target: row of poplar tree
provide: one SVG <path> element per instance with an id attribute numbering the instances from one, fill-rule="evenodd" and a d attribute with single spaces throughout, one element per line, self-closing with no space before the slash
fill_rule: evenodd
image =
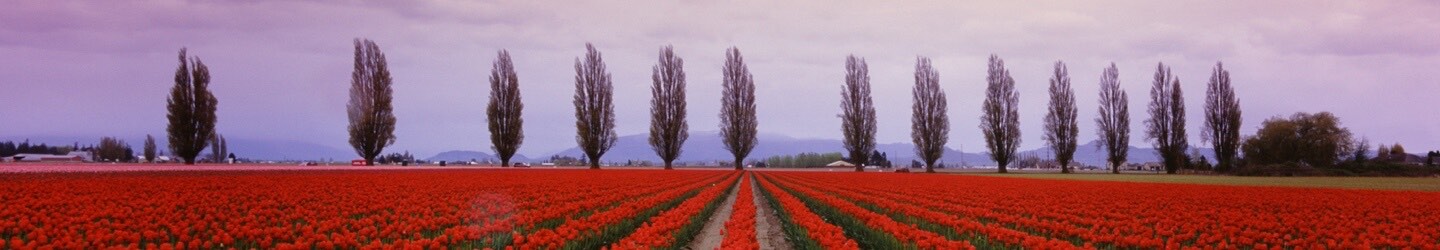
<path id="1" fill-rule="evenodd" d="M 382 150 L 395 142 L 392 85 L 384 53 L 369 39 L 356 39 L 349 101 L 347 105 L 349 141 L 356 153 L 371 165 Z M 169 102 L 169 137 L 171 152 L 190 164 L 214 135 L 216 98 L 208 91 L 209 69 L 197 58 L 187 59 L 183 48 Z M 587 42 L 585 55 L 576 59 L 574 103 L 577 145 L 584 151 L 592 169 L 600 168 L 600 158 L 616 143 L 612 80 L 599 51 Z M 669 170 L 688 137 L 684 63 L 670 46 L 660 48 L 657 64 L 652 68 L 650 144 Z M 745 158 L 756 145 L 755 83 L 738 48 L 727 48 L 723 70 L 719 129 L 725 148 L 734 155 L 734 169 L 741 169 Z M 1021 135 L 1018 110 L 1019 96 L 1015 83 L 1001 58 L 993 54 L 989 59 L 985 100 L 982 105 L 981 128 L 991 157 L 1002 173 L 1015 158 Z M 1160 153 L 1167 172 L 1174 173 L 1186 162 L 1185 106 L 1179 80 L 1163 62 L 1157 66 L 1150 94 L 1149 117 L 1145 122 L 1146 136 Z M 926 56 L 916 58 L 912 110 L 912 138 L 916 154 L 924 162 L 929 173 L 943 153 L 950 129 L 946 96 L 939 83 L 939 75 Z M 501 50 L 495 59 L 489 79 L 491 90 L 485 112 L 493 149 L 505 167 L 524 140 L 520 85 L 508 51 Z M 850 55 L 846 60 L 846 79 L 842 86 L 841 115 L 844 144 L 850 160 L 867 163 L 875 148 L 876 117 L 866 60 Z M 1211 142 L 1217 157 L 1217 170 L 1233 169 L 1240 141 L 1241 111 L 1227 71 L 1217 62 L 1207 87 L 1202 138 Z M 1044 120 L 1044 137 L 1063 173 L 1070 173 L 1078 132 L 1077 108 L 1066 64 L 1056 61 L 1049 83 L 1049 108 Z M 1118 69 L 1113 63 L 1102 72 L 1100 84 L 1099 116 L 1095 118 L 1097 133 L 1108 154 L 1110 169 L 1117 174 L 1127 157 L 1130 128 L 1127 93 L 1119 87 Z M 857 164 L 856 171 L 863 171 L 863 164 Z"/>

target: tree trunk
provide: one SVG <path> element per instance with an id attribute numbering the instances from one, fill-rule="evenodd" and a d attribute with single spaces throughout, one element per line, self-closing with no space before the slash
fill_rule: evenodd
<path id="1" fill-rule="evenodd" d="M 735 170 L 744 170 L 743 167 L 743 158 L 737 157 L 734 162 L 734 166 Z"/>
<path id="2" fill-rule="evenodd" d="M 1072 171 L 1068 165 L 1069 164 L 1062 163 L 1061 166 L 1062 173 L 1072 173 Z"/>
<path id="3" fill-rule="evenodd" d="M 511 160 L 507 158 L 502 158 L 501 161 L 501 167 L 509 167 L 510 165 L 509 161 Z"/>
<path id="4" fill-rule="evenodd" d="M 672 163 L 672 161 L 665 161 L 664 165 L 664 169 L 667 170 L 673 170 Z"/>
<path id="5" fill-rule="evenodd" d="M 365 159 L 365 166 L 374 166 L 374 157 L 368 157 L 366 158 Z"/>
<path id="6" fill-rule="evenodd" d="M 590 168 L 588 169 L 600 169 L 600 159 L 599 161 L 598 157 L 592 157 L 590 160 Z"/>
<path id="7" fill-rule="evenodd" d="M 1008 173 L 1006 166 L 1007 164 L 1008 166 L 1008 162 L 1004 162 L 1006 163 L 997 163 L 998 167 L 998 172 L 1001 173 Z"/>
<path id="8" fill-rule="evenodd" d="M 1111 165 L 1112 173 L 1115 174 L 1120 174 L 1119 165 L 1120 164 L 1113 163 L 1109 164 Z"/>
<path id="9" fill-rule="evenodd" d="M 928 173 L 935 173 L 934 168 L 934 163 L 932 162 L 928 162 L 927 161 L 925 169 L 926 168 L 925 172 Z"/>
<path id="10" fill-rule="evenodd" d="M 856 164 L 856 167 L 855 172 L 864 172 L 864 165 L 862 164 Z"/>
<path id="11" fill-rule="evenodd" d="M 1179 157 L 1171 157 L 1175 159 L 1168 160 L 1166 166 L 1165 166 L 1167 175 L 1168 174 L 1176 174 L 1177 172 L 1180 167 L 1179 163 L 1176 162 L 1179 161 Z"/>
<path id="12" fill-rule="evenodd" d="M 195 159 L 193 158 L 186 158 L 185 161 L 185 165 L 194 165 L 195 163 Z"/>

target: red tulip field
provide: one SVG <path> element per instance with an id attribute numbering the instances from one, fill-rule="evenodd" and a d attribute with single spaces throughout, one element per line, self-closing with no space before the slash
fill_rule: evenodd
<path id="1" fill-rule="evenodd" d="M 1230 186 L 1032 179 L 968 175 L 701 170 L 460 169 L 392 170 L 344 170 L 151 171 L 0 174 L 0 249 L 102 249 L 107 248 L 196 249 L 691 249 L 693 240 L 715 236 L 721 249 L 758 249 L 766 239 L 756 229 L 773 226 L 795 249 L 1014 249 L 1440 249 L 1440 192 Z M 717 223 L 719 235 L 706 235 L 701 228 Z M 779 220 L 763 220 L 769 214 Z"/>

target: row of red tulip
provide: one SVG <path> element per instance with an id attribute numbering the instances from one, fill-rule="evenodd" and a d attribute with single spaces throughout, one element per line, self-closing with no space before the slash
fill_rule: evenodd
<path id="1" fill-rule="evenodd" d="M 825 249 L 859 249 L 858 243 L 846 236 L 841 228 L 827 222 L 818 215 L 812 212 L 802 201 L 785 191 L 780 189 L 773 184 L 761 178 L 758 182 L 762 190 L 772 204 L 780 207 L 781 217 L 787 227 L 798 227 L 798 230 L 785 230 L 789 232 L 801 231 L 804 235 L 794 235 L 798 239 L 807 239 L 814 242 L 815 246 L 804 246 L 809 242 L 791 242 L 799 245 L 797 248 L 819 247 Z"/>
<path id="2" fill-rule="evenodd" d="M 815 200 L 822 204 L 836 209 L 847 216 L 853 217 L 861 221 L 870 228 L 887 233 L 904 244 L 908 247 L 916 247 L 920 249 L 974 249 L 976 248 L 967 242 L 952 240 L 933 232 L 922 230 L 913 225 L 897 222 L 885 215 L 873 212 L 836 196 L 824 193 L 807 186 L 788 183 L 784 180 L 777 180 L 778 183 L 802 196 Z"/>
<path id="3" fill-rule="evenodd" d="M 624 238 L 608 247 L 612 249 L 635 249 L 674 248 L 675 243 L 683 244 L 688 242 L 677 242 L 677 240 L 693 238 L 695 231 L 708 219 L 708 211 L 713 211 L 735 185 L 732 178 L 722 183 L 704 188 L 699 194 L 686 200 L 679 205 L 650 218 L 640 227 Z M 682 232 L 682 228 L 688 228 L 692 232 Z M 678 237 L 682 233 L 686 233 L 689 237 Z"/>
<path id="4" fill-rule="evenodd" d="M 732 214 L 725 224 L 724 230 L 722 231 L 723 239 L 719 248 L 729 250 L 760 249 L 757 240 L 756 226 L 757 209 L 751 184 L 752 175 L 748 174 L 742 178 L 733 207 Z"/>
<path id="5" fill-rule="evenodd" d="M 651 195 L 630 194 L 635 198 L 620 203 L 613 208 L 574 220 L 570 220 L 553 229 L 541 229 L 531 234 L 516 238 L 514 243 L 524 249 L 554 249 L 564 247 L 574 247 L 578 244 L 582 248 L 598 247 L 603 246 L 610 241 L 601 239 L 626 236 L 618 231 L 629 231 L 616 226 L 619 224 L 628 221 L 636 223 L 642 222 L 648 218 L 639 215 L 646 211 L 657 212 L 653 209 L 663 209 L 662 204 L 669 202 L 676 202 L 688 199 L 687 194 L 693 194 L 703 187 L 715 185 L 727 180 L 733 180 L 734 174 L 720 176 L 715 176 L 702 181 L 692 182 L 683 187 L 667 190 Z"/>
<path id="6" fill-rule="evenodd" d="M 957 240 L 962 239 L 966 236 L 982 238 L 985 245 L 1020 246 L 1027 248 L 1056 249 L 1076 248 L 1076 246 L 1064 241 L 1029 234 L 1025 232 L 1005 227 L 1001 224 L 991 223 L 981 223 L 979 218 L 965 217 L 955 213 L 947 213 L 943 210 L 915 205 L 919 196 L 909 193 L 890 192 L 880 189 L 870 189 L 858 188 L 848 185 L 828 185 L 820 183 L 799 181 L 802 179 L 792 175 L 777 174 L 777 178 L 784 179 L 792 183 L 804 183 L 790 185 L 800 187 L 808 185 L 828 191 L 844 199 L 871 205 L 900 216 L 910 217 L 945 226 L 956 231 L 949 237 Z"/>
<path id="7" fill-rule="evenodd" d="M 1297 248 L 1301 247 L 1427 249 L 1440 247 L 1440 212 L 1440 193 L 1426 192 L 1161 184 L 1113 182 L 1089 182 L 970 176 L 935 175 L 775 173 L 766 175 L 782 180 L 782 185 L 820 190 L 853 202 L 872 205 L 888 214 L 918 218 L 931 223 L 944 225 L 962 234 L 971 234 L 1012 245 L 1036 248 L 1034 244 L 1050 247 L 1183 248 Z M 894 190 L 927 190 L 922 192 Z"/>
<path id="8" fill-rule="evenodd" d="M 346 248 L 412 246 L 441 246 L 465 248 L 502 247 L 515 244 L 516 235 L 545 230 L 621 208 L 641 197 L 652 197 L 664 190 L 693 190 L 706 183 L 720 182 L 727 172 L 699 171 L 632 171 L 534 170 L 296 171 L 155 172 L 37 174 L 0 174 L 0 229 L 0 248 L 28 249 L 46 247 L 77 249 L 111 248 L 255 248 L 324 247 Z"/>

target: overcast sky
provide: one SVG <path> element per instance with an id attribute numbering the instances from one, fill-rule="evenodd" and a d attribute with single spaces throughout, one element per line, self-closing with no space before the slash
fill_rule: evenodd
<path id="1" fill-rule="evenodd" d="M 972 152 L 984 150 L 978 123 L 987 59 L 992 53 L 1004 58 L 1019 86 L 1024 149 L 1040 147 L 1048 75 L 1057 59 L 1068 63 L 1078 102 L 1082 143 L 1093 139 L 1100 71 L 1112 62 L 1118 65 L 1123 88 L 1130 94 L 1134 145 L 1148 145 L 1140 134 L 1151 76 L 1160 62 L 1170 65 L 1183 83 L 1191 142 L 1198 145 L 1205 84 L 1216 61 L 1224 61 L 1243 105 L 1245 134 L 1252 134 L 1265 118 L 1297 112 L 1333 111 L 1347 127 L 1375 143 L 1402 143 L 1413 152 L 1440 148 L 1440 2 L 1426 1 L 1133 1 L 748 1 L 395 1 L 177 1 L 6 1 L 0 15 L 0 137 L 114 135 L 132 138 L 164 134 L 166 99 L 182 46 L 212 69 L 212 89 L 219 100 L 219 131 L 230 138 L 313 142 L 348 150 L 345 109 L 355 38 L 372 38 L 387 55 L 394 82 L 398 142 L 388 151 L 409 150 L 423 156 L 454 149 L 490 151 L 483 116 L 489 70 L 498 50 L 507 48 L 514 58 L 523 96 L 526 140 L 519 153 L 535 156 L 575 146 L 572 105 L 574 62 L 589 41 L 601 51 L 614 79 L 618 134 L 627 135 L 647 132 L 650 72 L 662 45 L 674 45 L 688 76 L 689 120 L 692 130 L 716 131 L 723 50 L 734 45 L 743 52 L 756 81 L 760 131 L 803 138 L 840 138 L 839 101 L 846 54 L 868 59 L 879 120 L 878 142 L 909 142 L 910 93 L 916 56 L 932 57 L 949 98 L 952 127 L 950 147 Z"/>

